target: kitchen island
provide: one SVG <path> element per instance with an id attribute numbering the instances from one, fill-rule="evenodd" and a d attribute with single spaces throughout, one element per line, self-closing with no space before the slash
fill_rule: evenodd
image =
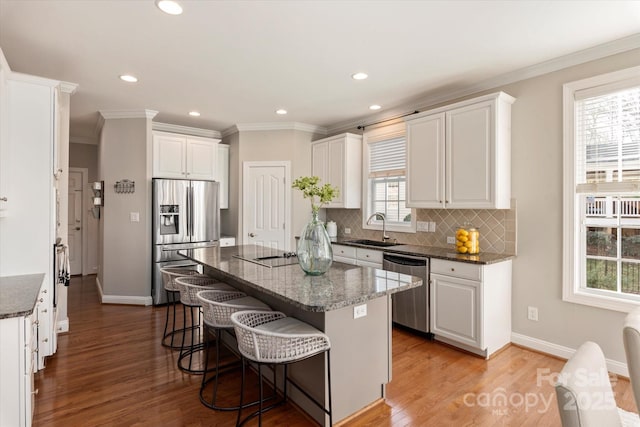
<path id="1" fill-rule="evenodd" d="M 390 294 L 423 285 L 420 278 L 372 268 L 349 265 L 335 262 L 327 273 L 321 276 L 308 276 L 300 268 L 295 257 L 286 257 L 282 251 L 251 245 L 242 246 L 201 248 L 180 252 L 185 256 L 202 264 L 206 274 L 219 279 L 263 301 L 273 308 L 310 324 L 327 334 L 331 342 L 331 366 L 333 419 L 338 422 L 362 410 L 384 398 L 386 385 L 391 379 L 391 309 Z M 324 358 L 319 356 L 291 365 L 289 375 L 302 385 L 320 402 L 326 402 L 327 393 Z M 328 417 L 291 387 L 290 398 L 322 425 L 328 425 Z"/>

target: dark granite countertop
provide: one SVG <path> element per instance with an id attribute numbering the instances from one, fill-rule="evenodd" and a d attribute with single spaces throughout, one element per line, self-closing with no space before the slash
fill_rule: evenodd
<path id="1" fill-rule="evenodd" d="M 491 264 L 505 261 L 516 257 L 510 254 L 500 254 L 483 252 L 473 255 L 457 254 L 453 248 L 445 248 L 402 244 L 394 246 L 384 247 L 378 247 L 350 242 L 358 239 L 353 237 L 346 238 L 339 237 L 331 241 L 334 243 L 349 246 L 378 250 L 385 252 L 442 259 L 452 261 L 464 262 L 476 264 Z"/>
<path id="2" fill-rule="evenodd" d="M 36 274 L 13 276 L 0 277 L 0 319 L 25 316 L 32 314 L 35 307 L 37 298 L 43 282 L 45 274 Z"/>
<path id="3" fill-rule="evenodd" d="M 365 302 L 379 297 L 422 285 L 422 280 L 417 277 L 366 267 L 355 266 L 334 262 L 328 272 L 320 276 L 307 276 L 297 263 L 295 258 L 291 259 L 292 264 L 270 268 L 234 257 L 238 255 L 249 258 L 279 254 L 284 252 L 255 245 L 240 246 L 203 248 L 178 251 L 182 254 L 217 271 L 221 276 L 243 284 L 260 292 L 270 295 L 304 310 L 314 312 L 325 312 Z"/>

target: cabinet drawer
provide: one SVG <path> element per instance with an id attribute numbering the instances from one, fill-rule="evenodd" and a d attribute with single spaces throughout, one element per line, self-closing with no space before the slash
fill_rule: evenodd
<path id="1" fill-rule="evenodd" d="M 357 259 L 364 261 L 378 264 L 382 265 L 383 255 L 382 251 L 367 249 L 357 248 Z"/>
<path id="2" fill-rule="evenodd" d="M 335 245 L 335 243 L 332 247 L 333 252 L 334 256 L 346 257 L 349 258 L 356 259 L 356 248 L 354 247 L 339 245 Z"/>
<path id="3" fill-rule="evenodd" d="M 352 265 L 358 265 L 355 263 L 357 263 L 356 259 L 347 257 L 343 257 L 334 254 L 333 261 L 335 262 L 339 262 Z"/>
<path id="4" fill-rule="evenodd" d="M 474 264 L 436 259 L 431 259 L 431 272 L 438 274 L 456 277 L 477 281 L 482 281 L 482 266 Z"/>

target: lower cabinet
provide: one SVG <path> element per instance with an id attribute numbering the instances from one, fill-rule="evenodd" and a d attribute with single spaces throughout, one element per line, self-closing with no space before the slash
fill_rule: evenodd
<path id="1" fill-rule="evenodd" d="M 0 348 L 0 400 L 0 426 L 31 426 L 34 406 L 34 381 L 35 364 L 37 364 L 37 325 L 36 321 L 37 311 L 34 315 L 0 319 L 0 337 L 2 337 L 2 344 Z"/>
<path id="2" fill-rule="evenodd" d="M 435 259 L 431 259 L 430 294 L 430 313 L 431 331 L 437 339 L 443 341 L 488 358 L 492 354 L 509 343 L 511 334 L 511 259 L 499 263 L 483 265 Z"/>
<path id="3" fill-rule="evenodd" d="M 332 244 L 333 256 L 333 260 L 339 262 L 354 265 L 364 266 L 376 268 L 382 268 L 382 258 L 383 252 L 378 250 L 359 248 L 336 244 Z"/>

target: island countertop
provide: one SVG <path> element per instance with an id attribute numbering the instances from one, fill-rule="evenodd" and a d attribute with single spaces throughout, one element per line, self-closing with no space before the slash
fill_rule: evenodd
<path id="1" fill-rule="evenodd" d="M 31 274 L 25 275 L 0 277 L 0 319 L 7 318 L 25 316 L 32 314 L 36 304 L 36 300 L 46 274 Z"/>
<path id="2" fill-rule="evenodd" d="M 277 250 L 254 245 L 199 248 L 180 251 L 183 255 L 215 270 L 219 276 L 238 282 L 306 311 L 315 312 L 325 312 L 365 302 L 376 298 L 422 285 L 422 280 L 418 277 L 367 267 L 356 266 L 334 262 L 328 272 L 320 276 L 308 276 L 299 266 L 295 257 L 290 259 L 291 264 L 271 268 L 238 258 L 255 258 L 284 253 Z"/>

